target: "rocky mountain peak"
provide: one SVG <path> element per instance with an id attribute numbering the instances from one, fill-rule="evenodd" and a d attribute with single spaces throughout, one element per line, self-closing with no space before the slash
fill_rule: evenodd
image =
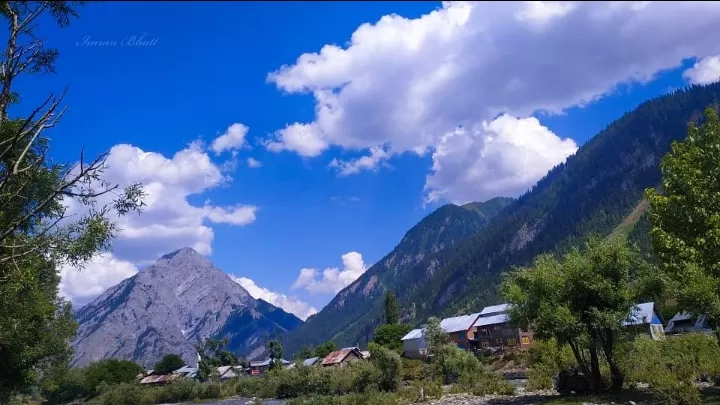
<path id="1" fill-rule="evenodd" d="M 303 322 L 295 317 L 265 303 L 261 303 L 251 297 L 247 291 L 214 265 L 208 259 L 191 248 L 185 247 L 161 257 L 152 265 L 107 291 L 75 313 L 79 328 L 74 344 L 75 352 L 74 365 L 79 366 L 107 357 L 129 359 L 149 367 L 167 353 L 179 354 L 189 365 L 196 359 L 195 344 L 208 337 L 237 337 L 231 346 L 241 354 L 255 340 L 272 330 L 289 330 Z M 253 314 L 252 323 L 245 317 L 245 313 Z M 226 325 L 232 319 L 232 325 Z"/>

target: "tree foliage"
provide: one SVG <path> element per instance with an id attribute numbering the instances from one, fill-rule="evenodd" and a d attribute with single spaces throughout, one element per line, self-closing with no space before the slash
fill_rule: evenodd
<path id="1" fill-rule="evenodd" d="M 412 330 L 412 326 L 405 324 L 385 324 L 379 326 L 375 331 L 371 341 L 372 342 L 386 348 L 394 351 L 400 354 L 403 350 L 402 341 L 401 342 L 402 337 Z"/>
<path id="2" fill-rule="evenodd" d="M 698 314 L 707 314 L 716 327 L 720 318 L 720 163 L 720 121 L 712 109 L 706 109 L 704 125 L 698 127 L 690 125 L 686 141 L 673 143 L 670 150 L 661 162 L 662 184 L 661 191 L 648 189 L 645 194 L 651 205 L 650 218 L 652 226 L 650 233 L 653 248 L 670 285 L 669 290 L 674 292 L 680 306 Z"/>
<path id="3" fill-rule="evenodd" d="M 176 354 L 167 354 L 157 363 L 155 364 L 153 369 L 156 373 L 163 374 L 167 374 L 171 373 L 176 370 L 181 368 L 186 365 L 184 360 L 180 356 Z"/>
<path id="4" fill-rule="evenodd" d="M 580 368 L 584 373 L 592 390 L 601 390 L 606 387 L 600 371 L 600 358 L 604 359 L 610 370 L 613 389 L 619 389 L 623 386 L 624 376 L 618 364 L 616 346 L 624 332 L 622 324 L 631 317 L 631 312 L 638 300 L 648 294 L 648 286 L 653 284 L 644 282 L 650 275 L 649 268 L 627 244 L 623 237 L 607 240 L 590 239 L 583 251 L 573 249 L 559 260 L 550 255 L 540 255 L 531 267 L 523 268 L 508 276 L 502 287 L 505 297 L 513 306 L 509 313 L 513 322 L 525 329 L 532 327 L 537 339 L 556 339 L 559 344 L 570 346 Z"/>
<path id="5" fill-rule="evenodd" d="M 303 347 L 294 357 L 299 360 L 304 360 L 310 358 L 315 357 L 315 353 L 313 349 L 306 345 L 307 346 L 303 346 Z"/>
<path id="6" fill-rule="evenodd" d="M 273 368 L 277 367 L 281 367 L 282 365 L 281 361 L 283 357 L 283 347 L 278 339 L 273 339 L 266 342 L 266 347 L 269 357 L 271 361 L 270 367 Z"/>
<path id="7" fill-rule="evenodd" d="M 326 342 L 321 344 L 315 347 L 315 356 L 320 357 L 318 358 L 323 358 L 330 354 L 332 352 L 338 349 L 337 348 L 337 347 L 333 341 L 328 341 Z"/>
<path id="8" fill-rule="evenodd" d="M 385 298 L 385 302 L 386 324 L 397 324 L 399 321 L 399 308 L 396 295 L 391 291 L 387 291 Z"/>
<path id="9" fill-rule="evenodd" d="M 64 264 L 80 267 L 99 252 L 110 247 L 110 243 L 118 229 L 113 219 L 142 207 L 143 192 L 140 185 L 132 185 L 122 190 L 103 179 L 107 153 L 88 161 L 82 151 L 76 164 L 57 163 L 48 158 L 50 146 L 46 131 L 55 127 L 65 112 L 61 107 L 62 97 L 52 94 L 24 117 L 10 116 L 9 107 L 20 102 L 19 94 L 14 91 L 15 80 L 22 75 L 53 72 L 58 51 L 47 48 L 34 30 L 41 21 L 53 20 L 61 27 L 67 26 L 72 18 L 78 16 L 75 8 L 79 3 L 42 1 L 36 2 L 6 1 L 0 3 L 0 14 L 8 28 L 8 39 L 0 60 L 0 307 L 0 403 L 6 402 L 11 394 L 31 384 L 43 370 L 69 359 L 68 342 L 75 332 L 70 306 L 56 296 L 59 280 L 55 268 Z"/>
<path id="10" fill-rule="evenodd" d="M 215 377 L 217 371 L 217 367 L 226 366 L 235 366 L 240 363 L 236 355 L 227 349 L 229 341 L 227 338 L 218 340 L 209 338 L 195 348 L 200 357 L 197 376 L 200 381 L 207 381 Z"/>

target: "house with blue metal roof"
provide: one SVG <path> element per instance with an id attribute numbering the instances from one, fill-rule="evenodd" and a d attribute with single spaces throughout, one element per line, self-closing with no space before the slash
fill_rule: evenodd
<path id="1" fill-rule="evenodd" d="M 631 310 L 627 320 L 623 322 L 623 325 L 635 335 L 640 334 L 647 334 L 654 340 L 661 340 L 665 338 L 664 328 L 657 311 L 654 302 L 639 303 L 633 308 Z"/>

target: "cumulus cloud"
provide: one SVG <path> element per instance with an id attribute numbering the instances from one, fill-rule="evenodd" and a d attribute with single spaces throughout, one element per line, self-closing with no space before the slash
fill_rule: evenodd
<path id="1" fill-rule="evenodd" d="M 313 294 L 336 294 L 363 274 L 368 268 L 363 261 L 362 255 L 357 252 L 353 251 L 342 255 L 343 269 L 341 270 L 336 267 L 328 268 L 324 269 L 321 276 L 318 270 L 311 268 L 303 268 L 293 285 L 290 289 L 304 289 Z"/>
<path id="2" fill-rule="evenodd" d="M 248 132 L 249 128 L 241 123 L 235 123 L 228 127 L 225 133 L 214 139 L 210 146 L 211 150 L 217 154 L 219 154 L 225 151 L 233 151 L 245 146 L 245 138 Z"/>
<path id="3" fill-rule="evenodd" d="M 484 201 L 499 195 L 517 195 L 526 191 L 540 178 L 559 162 L 576 152 L 577 146 L 573 140 L 559 138 L 535 118 L 518 119 L 508 115 L 504 115 L 490 122 L 485 122 L 474 128 L 459 128 L 442 136 L 432 155 L 433 165 L 431 174 L 427 176 L 426 187 L 430 192 L 427 197 L 428 202 L 443 199 L 460 205 L 475 200 Z"/>
<path id="4" fill-rule="evenodd" d="M 289 297 L 284 294 L 278 293 L 259 286 L 252 280 L 244 277 L 238 277 L 231 275 L 233 280 L 247 290 L 250 295 L 254 298 L 263 300 L 290 313 L 295 315 L 304 321 L 310 316 L 318 312 L 317 309 L 305 302 L 293 297 Z"/>
<path id="5" fill-rule="evenodd" d="M 108 168 L 104 173 L 104 179 L 121 187 L 136 183 L 142 183 L 146 194 L 145 205 L 141 215 L 135 213 L 116 219 L 121 230 L 114 240 L 112 254 L 104 253 L 94 259 L 89 268 L 80 272 L 67 268 L 61 269 L 64 295 L 77 304 L 87 302 L 87 298 L 98 295 L 105 289 L 134 274 L 137 266 L 153 262 L 161 255 L 188 245 L 206 256 L 211 253 L 214 234 L 211 224 L 248 225 L 256 219 L 257 206 L 247 204 L 237 204 L 226 206 L 215 206 L 208 199 L 202 204 L 192 204 L 188 198 L 200 196 L 211 190 L 228 185 L 233 180 L 210 157 L 201 142 L 194 142 L 170 157 L 166 157 L 159 153 L 145 151 L 135 146 L 123 144 L 116 145 L 110 149 L 107 160 Z M 84 207 L 72 200 L 66 200 L 69 215 L 82 215 Z"/>
<path id="6" fill-rule="evenodd" d="M 364 24 L 356 29 L 345 48 L 326 44 L 319 52 L 300 55 L 294 64 L 283 66 L 267 76 L 284 93 L 311 93 L 316 101 L 315 118 L 312 122 L 291 124 L 273 134 L 266 144 L 270 151 L 294 151 L 305 157 L 317 156 L 334 145 L 348 150 L 371 150 L 365 160 L 334 163 L 341 174 L 351 174 L 383 162 L 372 148 L 378 148 L 391 155 L 410 151 L 416 153 L 465 154 L 466 167 L 456 167 L 460 172 L 488 164 L 475 162 L 468 151 L 449 151 L 453 144 L 466 145 L 456 139 L 449 143 L 448 136 L 459 126 L 474 130 L 502 114 L 521 120 L 538 112 L 559 113 L 570 107 L 585 105 L 611 92 L 622 82 L 649 82 L 660 70 L 676 67 L 687 57 L 704 57 L 720 54 L 720 44 L 714 39 L 720 32 L 720 3 L 702 2 L 444 2 L 442 8 L 415 19 L 388 14 L 374 24 Z M 425 188 L 429 195 L 461 195 L 478 200 L 485 192 L 482 184 L 465 183 L 466 191 L 455 189 L 460 183 L 435 174 Z M 516 180 L 525 176 L 524 168 L 517 166 L 496 169 L 508 178 L 496 178 L 497 194 L 508 196 L 522 191 Z M 536 152 L 563 144 L 558 137 L 545 136 L 530 149 Z M 551 165 L 565 160 L 567 153 L 543 153 L 541 159 L 555 158 Z M 536 180 L 545 173 L 533 170 Z M 495 157 L 507 154 L 496 150 Z M 485 159 L 481 152 L 474 158 Z M 506 146 L 517 149 L 512 142 Z"/>
<path id="7" fill-rule="evenodd" d="M 720 80 L 720 55 L 717 56 L 707 57 L 695 63 L 693 67 L 686 70 L 683 75 L 690 83 L 702 85 L 713 83 Z"/>
<path id="8" fill-rule="evenodd" d="M 99 295 L 108 288 L 113 286 L 123 280 L 136 274 L 139 270 L 132 263 L 114 258 L 110 253 L 102 253 L 93 258 L 83 269 L 79 271 L 75 268 L 65 265 L 60 268 L 61 281 L 59 287 L 59 295 L 62 297 L 72 301 L 77 305 L 82 305 Z"/>
<path id="9" fill-rule="evenodd" d="M 251 157 L 248 157 L 247 159 L 247 163 L 248 167 L 253 168 L 257 168 L 262 167 L 262 162 L 259 161 Z"/>
<path id="10" fill-rule="evenodd" d="M 370 150 L 370 154 L 350 161 L 342 161 L 335 158 L 330 162 L 329 167 L 337 169 L 340 176 L 346 176 L 358 173 L 364 170 L 376 170 L 381 162 L 383 162 L 390 158 L 390 154 L 381 148 L 377 147 L 372 147 Z"/>

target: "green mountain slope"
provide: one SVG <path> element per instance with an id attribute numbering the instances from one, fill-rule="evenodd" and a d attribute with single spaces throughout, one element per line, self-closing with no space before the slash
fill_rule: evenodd
<path id="1" fill-rule="evenodd" d="M 708 86 L 694 86 L 646 102 L 613 123 L 580 148 L 576 154 L 552 170 L 529 191 L 488 224 L 482 231 L 460 244 L 453 250 L 453 257 L 422 286 L 405 299 L 404 306 L 415 306 L 418 318 L 423 319 L 431 314 L 444 315 L 467 311 L 475 311 L 497 300 L 496 287 L 501 273 L 510 270 L 514 266 L 527 264 L 537 255 L 544 252 L 561 252 L 586 240 L 592 234 L 607 236 L 632 213 L 642 199 L 645 187 L 658 187 L 660 182 L 659 161 L 669 149 L 670 142 L 685 138 L 688 122 L 698 120 L 706 106 L 716 106 L 720 100 L 720 83 Z M 629 232 L 630 239 L 641 244 L 647 240 L 641 233 L 649 225 L 645 216 L 641 215 Z"/>
<path id="2" fill-rule="evenodd" d="M 450 204 L 440 207 L 409 230 L 395 248 L 354 282 L 337 294 L 333 300 L 317 314 L 309 318 L 305 323 L 283 338 L 283 345 L 288 353 L 294 353 L 304 345 L 314 346 L 330 339 L 334 339 L 339 346 L 367 342 L 376 326 L 383 322 L 383 305 L 384 295 L 388 288 L 394 290 L 401 301 L 445 264 L 453 247 L 480 230 L 514 200 L 509 198 L 495 198 L 484 203 L 471 203 L 461 207 Z M 412 308 L 407 308 L 401 316 L 407 321 L 413 322 Z"/>

